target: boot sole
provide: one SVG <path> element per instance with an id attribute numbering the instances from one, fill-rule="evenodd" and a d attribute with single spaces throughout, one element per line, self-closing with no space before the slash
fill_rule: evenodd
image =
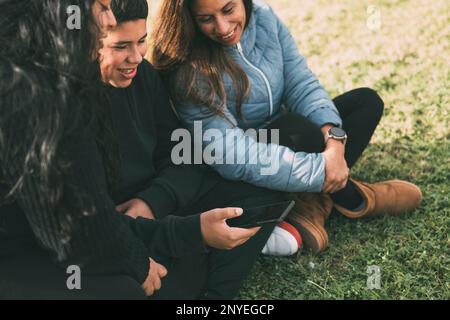
<path id="1" fill-rule="evenodd" d="M 323 251 L 328 245 L 328 235 L 324 229 L 319 228 L 308 220 L 302 217 L 297 217 L 296 220 L 300 220 L 298 222 L 290 220 L 288 221 L 299 230 L 303 241 L 303 248 L 308 251 L 316 255 Z"/>

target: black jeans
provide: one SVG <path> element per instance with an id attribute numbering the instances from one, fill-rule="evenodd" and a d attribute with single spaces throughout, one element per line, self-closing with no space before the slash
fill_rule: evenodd
<path id="1" fill-rule="evenodd" d="M 340 95 L 333 100 L 338 110 L 343 121 L 343 129 L 347 132 L 348 138 L 346 147 L 345 158 L 350 169 L 354 165 L 368 145 L 376 128 L 380 121 L 384 108 L 384 103 L 376 92 L 368 88 L 359 88 Z M 267 129 L 279 129 L 280 137 L 280 144 L 288 147 L 297 152 L 320 153 L 324 151 L 325 147 L 324 135 L 319 127 L 301 115 L 292 113 L 287 113 L 272 123 Z"/>
<path id="2" fill-rule="evenodd" d="M 237 295 L 242 284 L 252 268 L 274 228 L 275 224 L 264 227 L 253 237 L 244 244 L 232 250 L 220 250 L 209 247 L 209 253 L 190 258 L 180 259 L 172 259 L 169 263 L 168 276 L 162 280 L 162 288 L 151 298 L 156 299 L 233 299 Z M 197 203 L 189 208 L 183 208 L 174 214 L 182 216 L 200 212 L 205 212 L 211 209 L 229 207 L 239 207 L 246 208 L 283 201 L 285 196 L 281 193 L 261 188 L 242 182 L 229 181 L 222 178 L 209 168 L 210 174 L 202 189 L 198 193 Z"/>
<path id="3" fill-rule="evenodd" d="M 0 299 L 121 299 L 147 299 L 139 283 L 127 275 L 81 275 L 81 290 L 68 290 L 66 284 L 69 275 L 50 261 L 48 254 L 28 239 L 24 244 L 15 249 L 15 253 L 8 253 L 0 257 Z M 231 299 L 236 297 L 243 281 L 247 276 L 272 232 L 275 225 L 264 227 L 252 238 L 243 245 L 232 250 L 219 250 L 210 248 L 209 252 L 187 256 L 175 259 L 171 258 L 160 261 L 168 270 L 168 274 L 162 281 L 162 288 L 153 295 L 150 299 L 178 299 L 182 300 L 205 299 Z M 248 207 L 282 201 L 284 196 L 280 193 L 256 187 L 245 183 L 228 181 L 221 178 L 214 172 L 210 172 L 191 208 L 183 208 L 175 214 L 182 215 L 204 212 L 211 209 L 225 207 Z M 16 222 L 21 225 L 26 224 L 26 220 Z"/>
<path id="4" fill-rule="evenodd" d="M 384 104 L 382 100 L 374 90 L 367 88 L 359 88 L 346 93 L 333 99 L 343 121 L 343 128 L 347 132 L 348 138 L 345 153 L 345 157 L 348 167 L 351 169 L 367 147 L 375 130 L 379 123 L 383 113 L 384 108 Z M 320 153 L 324 151 L 325 147 L 324 135 L 319 127 L 301 115 L 292 113 L 287 113 L 279 118 L 270 125 L 267 129 L 279 129 L 280 139 L 280 144 L 288 147 L 297 152 Z M 362 199 L 353 183 L 350 180 L 345 188 L 335 193 L 331 194 L 332 199 L 337 203 L 349 209 L 353 209 L 361 205 Z"/>

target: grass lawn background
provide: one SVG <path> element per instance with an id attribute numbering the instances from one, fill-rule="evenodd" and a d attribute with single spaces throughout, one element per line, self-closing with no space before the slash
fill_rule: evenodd
<path id="1" fill-rule="evenodd" d="M 413 213 L 403 217 L 385 217 L 380 219 L 350 220 L 342 216 L 332 216 L 327 224 L 330 240 L 330 248 L 318 257 L 303 253 L 291 258 L 261 257 L 240 294 L 241 299 L 450 299 L 450 132 L 449 128 L 450 110 L 449 98 L 450 78 L 450 6 L 447 0 L 381 0 L 377 1 L 345 0 L 267 0 L 290 29 L 309 65 L 332 97 L 358 87 L 370 87 L 376 89 L 385 101 L 386 109 L 381 123 L 369 148 L 352 172 L 353 177 L 371 182 L 395 178 L 404 179 L 420 185 L 424 194 L 424 204 Z M 367 268 L 373 264 L 381 268 L 381 289 L 371 290 L 367 288 Z M 367 8 L 373 4 L 380 10 L 381 24 L 379 29 L 371 28 L 374 17 Z M 151 1 L 151 16 L 155 16 L 160 0 Z"/>

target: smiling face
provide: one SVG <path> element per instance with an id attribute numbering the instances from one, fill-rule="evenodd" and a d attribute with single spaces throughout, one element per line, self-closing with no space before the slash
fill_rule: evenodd
<path id="1" fill-rule="evenodd" d="M 137 67 L 143 60 L 147 52 L 148 47 L 146 39 L 147 38 L 146 19 L 138 19 L 140 20 L 129 21 L 121 23 L 115 28 L 109 31 L 107 36 L 103 41 L 103 47 L 99 52 L 100 57 L 99 59 L 103 82 L 115 87 L 122 88 L 128 87 L 137 73 Z"/>
<path id="2" fill-rule="evenodd" d="M 193 0 L 191 10 L 193 17 L 202 33 L 212 40 L 227 46 L 231 46 L 236 44 L 240 41 L 246 22 L 246 14 L 243 0 Z"/>

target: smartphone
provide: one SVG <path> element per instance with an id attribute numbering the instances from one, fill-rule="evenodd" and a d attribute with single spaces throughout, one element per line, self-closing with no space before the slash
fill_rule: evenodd
<path id="1" fill-rule="evenodd" d="M 246 228 L 251 228 L 273 223 L 277 224 L 283 221 L 295 205 L 295 201 L 287 201 L 283 202 L 277 203 L 256 207 L 248 208 L 243 208 L 243 214 L 236 218 L 232 218 L 227 220 L 227 224 L 231 227 Z"/>

